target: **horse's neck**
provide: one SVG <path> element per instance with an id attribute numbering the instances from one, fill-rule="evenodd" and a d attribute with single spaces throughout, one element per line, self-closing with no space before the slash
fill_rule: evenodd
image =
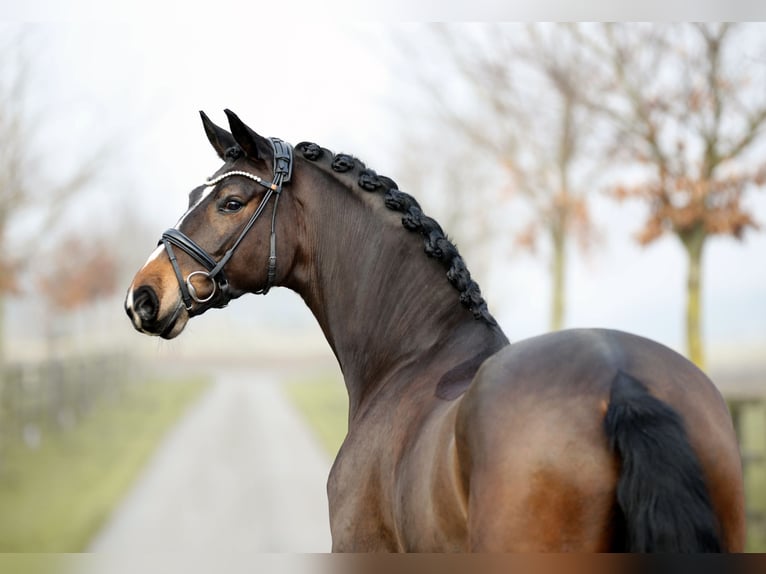
<path id="1" fill-rule="evenodd" d="M 293 286 L 302 296 L 317 319 L 340 364 L 348 390 L 352 415 L 368 397 L 384 387 L 393 391 L 397 385 L 430 384 L 434 386 L 445 371 L 490 350 L 495 350 L 508 343 L 500 328 L 474 319 L 471 313 L 460 305 L 457 291 L 450 285 L 440 264 L 426 257 L 421 236 L 402 229 L 399 215 L 372 207 L 356 198 L 325 194 L 323 202 L 306 208 L 313 212 L 306 214 L 307 235 L 310 245 L 303 258 L 308 263 L 303 284 Z"/>

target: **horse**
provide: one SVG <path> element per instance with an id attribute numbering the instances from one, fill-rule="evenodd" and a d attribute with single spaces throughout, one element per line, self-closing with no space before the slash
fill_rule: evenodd
<path id="1" fill-rule="evenodd" d="M 436 221 L 424 214 L 417 200 L 349 154 L 337 154 L 308 141 L 294 147 L 279 139 L 262 137 L 227 109 L 228 131 L 200 112 L 206 136 L 224 166 L 189 194 L 188 209 L 160 241 L 127 290 L 125 309 L 137 331 L 167 339 L 177 337 L 191 318 L 248 293 L 266 294 L 274 285 L 297 291 L 317 320 L 339 364 L 349 397 L 348 432 L 332 466 L 327 485 L 333 552 L 741 552 L 745 542 L 745 512 L 740 454 L 730 414 L 718 390 L 706 375 L 683 356 L 657 342 L 621 331 L 602 329 L 569 329 L 511 343 L 490 312 L 462 257 Z"/>

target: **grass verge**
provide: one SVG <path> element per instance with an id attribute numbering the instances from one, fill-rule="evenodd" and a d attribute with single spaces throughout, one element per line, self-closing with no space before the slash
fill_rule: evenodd
<path id="1" fill-rule="evenodd" d="M 47 434 L 38 448 L 32 450 L 19 443 L 6 444 L 0 456 L 0 552 L 38 552 L 57 553 L 82 552 L 137 476 L 165 432 L 207 385 L 207 380 L 149 381 L 128 385 L 119 401 L 99 406 L 70 431 Z"/>
<path id="2" fill-rule="evenodd" d="M 750 516 L 748 523 L 747 542 L 746 551 L 762 553 L 766 551 L 766 403 L 758 400 L 741 408 L 740 419 L 740 446 L 744 461 L 744 476 L 746 503 Z"/>
<path id="3" fill-rule="evenodd" d="M 287 395 L 305 418 L 309 425 L 315 433 L 321 445 L 330 456 L 335 457 L 345 437 L 347 431 L 348 409 L 348 399 L 345 387 L 342 381 L 332 376 L 325 376 L 316 378 L 287 382 L 286 387 Z"/>

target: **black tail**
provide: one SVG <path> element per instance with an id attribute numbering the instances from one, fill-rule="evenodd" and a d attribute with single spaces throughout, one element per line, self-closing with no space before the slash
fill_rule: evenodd
<path id="1" fill-rule="evenodd" d="M 633 552 L 722 552 L 718 523 L 714 513 L 699 461 L 690 446 L 682 420 L 671 407 L 652 396 L 641 382 L 619 371 L 612 384 L 610 402 L 604 422 L 610 445 L 622 462 L 617 488 L 617 502 L 623 521 L 623 540 L 618 540 L 615 550 Z"/>

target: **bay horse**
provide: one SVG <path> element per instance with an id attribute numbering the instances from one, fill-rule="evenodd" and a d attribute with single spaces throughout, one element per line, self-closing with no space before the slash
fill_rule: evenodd
<path id="1" fill-rule="evenodd" d="M 303 142 L 294 149 L 282 140 L 263 138 L 226 109 L 230 132 L 216 125 L 201 111 L 204 130 L 224 166 L 189 195 L 188 210 L 163 237 L 128 289 L 125 308 L 136 330 L 168 339 L 178 336 L 192 317 L 247 293 L 265 293 L 275 285 L 297 291 L 315 316 L 341 368 L 349 398 L 348 432 L 331 470 L 327 485 L 333 551 L 524 551 L 739 552 L 745 547 L 745 514 L 741 463 L 735 432 L 724 400 L 706 375 L 685 358 L 656 342 L 619 331 L 599 329 L 565 330 L 510 344 L 489 310 L 461 255 L 436 221 L 425 215 L 417 201 L 355 158 Z"/>

